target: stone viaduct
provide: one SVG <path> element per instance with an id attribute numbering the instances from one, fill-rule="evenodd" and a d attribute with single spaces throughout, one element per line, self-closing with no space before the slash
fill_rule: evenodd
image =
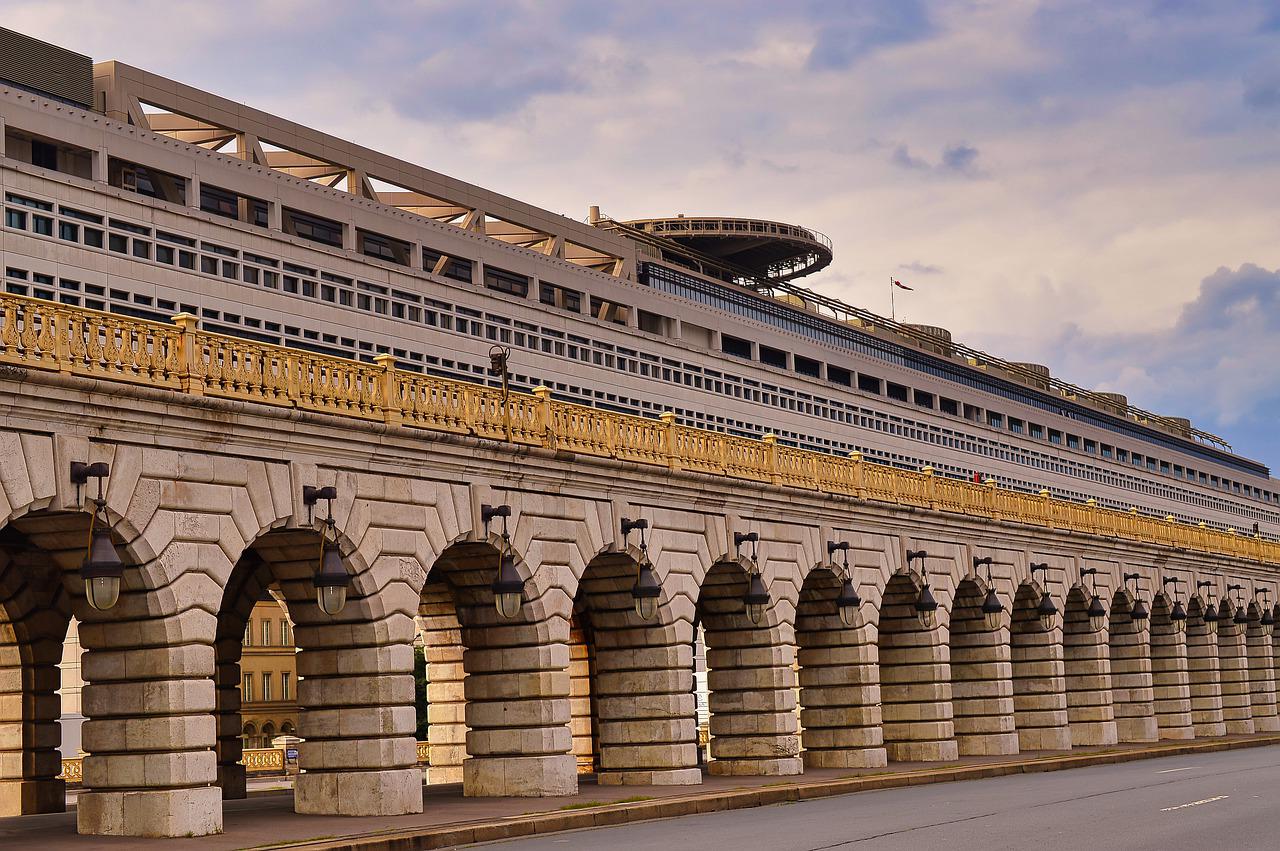
<path id="1" fill-rule="evenodd" d="M 1277 545 L 1137 517 L 796 450 L 561 404 L 542 394 L 502 401 L 495 390 L 398 373 L 393 366 L 328 363 L 204 334 L 192 369 L 191 328 L 91 318 L 115 345 L 85 355 L 64 313 L 40 325 L 31 302 L 5 300 L 0 365 L 0 815 L 60 810 L 57 660 L 70 617 L 78 619 L 84 649 L 84 787 L 77 808 L 81 833 L 180 836 L 219 832 L 222 800 L 244 795 L 237 687 L 246 613 L 268 585 L 282 593 L 297 629 L 301 745 L 296 810 L 357 815 L 415 813 L 423 808 L 422 771 L 415 766 L 413 640 L 426 633 L 433 772 L 462 782 L 466 795 L 553 796 L 575 792 L 576 748 L 593 747 L 602 784 L 700 783 L 692 650 L 700 627 L 707 647 L 712 774 L 800 774 L 807 767 L 872 767 L 894 762 L 1277 730 L 1273 601 Z M 88 606 L 80 576 L 91 514 L 68 472 L 73 461 L 108 463 L 104 506 L 125 571 L 119 604 L 101 611 Z M 303 504 L 303 487 L 334 487 L 333 530 L 351 584 L 345 609 L 325 615 L 313 589 L 327 508 Z M 524 584 L 515 618 L 500 617 L 491 585 L 505 550 Z M 652 563 L 661 587 L 653 620 L 638 617 L 631 594 L 641 562 Z M 589 719 L 575 718 L 571 655 L 588 661 Z M 509 544 L 481 519 L 484 506 L 509 506 Z M 757 623 L 743 602 L 757 572 L 768 595 Z M 836 604 L 847 574 L 862 601 L 843 619 Z M 646 519 L 645 540 L 621 532 L 622 519 Z"/>

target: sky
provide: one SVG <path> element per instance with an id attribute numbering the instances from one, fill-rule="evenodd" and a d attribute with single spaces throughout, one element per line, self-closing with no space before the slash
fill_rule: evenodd
<path id="1" fill-rule="evenodd" d="M 0 0 L 0 24 L 90 55 L 133 64 L 580 220 L 592 203 L 619 219 L 677 214 L 751 216 L 800 224 L 826 233 L 836 245 L 833 265 L 801 283 L 877 312 L 888 312 L 890 275 L 915 288 L 897 298 L 899 319 L 948 327 L 956 339 L 1006 358 L 1049 364 L 1058 377 L 1095 389 L 1126 393 L 1139 406 L 1192 421 L 1226 438 L 1242 454 L 1280 466 L 1280 244 L 1276 200 L 1280 177 L 1280 2 L 1170 0 L 931 2 L 912 0 L 645 0 L 530 0 L 526 2 L 236 2 Z"/>

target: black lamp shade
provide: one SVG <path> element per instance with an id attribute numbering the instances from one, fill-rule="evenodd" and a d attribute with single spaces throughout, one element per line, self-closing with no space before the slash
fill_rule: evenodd
<path id="1" fill-rule="evenodd" d="M 752 572 L 749 578 L 747 591 L 744 597 L 744 602 L 749 620 L 754 624 L 759 624 L 763 618 L 765 608 L 769 605 L 770 599 L 768 591 L 759 572 Z"/>
<path id="2" fill-rule="evenodd" d="M 1217 606 L 1210 602 L 1206 603 L 1202 618 L 1205 624 L 1211 627 L 1215 627 L 1220 619 L 1220 617 Z"/>
<path id="3" fill-rule="evenodd" d="M 332 541 L 326 541 L 323 546 L 320 568 L 313 578 L 313 585 L 316 590 L 318 606 L 328 615 L 334 616 L 340 613 L 345 606 L 348 591 L 352 580 L 343 564 L 338 545 Z"/>
<path id="4" fill-rule="evenodd" d="M 1141 621 L 1149 618 L 1150 612 L 1145 602 L 1139 596 L 1135 601 L 1130 614 L 1131 619 L 1135 621 Z"/>
<path id="5" fill-rule="evenodd" d="M 498 572 L 491 586 L 495 597 L 495 605 L 498 612 L 504 619 L 514 619 L 518 614 L 521 607 L 524 582 L 515 566 L 514 559 L 509 553 L 503 553 L 500 559 Z"/>
<path id="6" fill-rule="evenodd" d="M 842 583 L 836 602 L 837 609 L 841 622 L 846 626 L 851 627 L 855 625 L 862 601 L 851 579 L 846 577 Z"/>
<path id="7" fill-rule="evenodd" d="M 646 561 L 639 565 L 636 580 L 631 591 L 636 613 L 642 620 L 649 621 L 653 620 L 657 613 L 658 603 L 661 593 L 661 587 L 656 572 L 652 566 Z"/>
<path id="8" fill-rule="evenodd" d="M 106 610 L 112 608 L 118 600 L 121 580 L 124 570 L 124 566 L 112 542 L 109 529 L 99 527 L 93 531 L 88 555 L 80 570 L 81 577 L 85 584 L 86 598 L 92 607 L 99 610 Z"/>
<path id="9" fill-rule="evenodd" d="M 1187 612 L 1181 601 L 1175 601 L 1171 609 L 1170 616 L 1171 621 L 1177 623 L 1186 621 L 1188 617 Z"/>
<path id="10" fill-rule="evenodd" d="M 1037 609 L 1037 614 L 1040 620 L 1042 627 L 1047 631 L 1053 628 L 1055 624 L 1058 611 L 1048 591 L 1044 591 Z"/>
<path id="11" fill-rule="evenodd" d="M 1099 595 L 1094 594 L 1088 607 L 1087 612 L 1091 629 L 1095 632 L 1101 631 L 1106 624 L 1107 616 L 1107 611 Z"/>
<path id="12" fill-rule="evenodd" d="M 1241 625 L 1247 624 L 1249 619 L 1245 606 L 1241 605 L 1237 607 L 1233 620 L 1234 624 Z"/>
<path id="13" fill-rule="evenodd" d="M 1275 622 L 1274 616 L 1270 608 L 1264 609 L 1260 622 L 1264 626 L 1274 626 Z"/>
<path id="14" fill-rule="evenodd" d="M 918 617 L 925 629 L 932 629 L 936 624 L 936 612 L 938 608 L 938 604 L 929 586 L 926 582 L 921 589 L 914 606 Z"/>
<path id="15" fill-rule="evenodd" d="M 990 631 L 997 629 L 1001 623 L 1001 618 L 1004 608 L 993 588 L 988 590 L 981 607 L 985 622 L 986 628 Z"/>

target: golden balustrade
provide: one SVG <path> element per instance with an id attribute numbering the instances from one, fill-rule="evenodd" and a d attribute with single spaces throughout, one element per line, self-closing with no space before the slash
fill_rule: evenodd
<path id="1" fill-rule="evenodd" d="M 399 370 L 392 355 L 381 355 L 369 364 L 199 331 L 196 316 L 176 315 L 172 324 L 129 318 L 16 295 L 0 295 L 0 365 L 140 384 L 183 392 L 299 409 L 419 429 L 448 432 L 732 478 L 843 494 L 856 498 L 1124 539 L 1280 565 L 1280 543 L 1173 521 L 968 482 L 866 462 L 856 453 L 848 458 L 780 445 L 772 434 L 757 440 L 679 425 L 670 412 L 655 420 L 553 400 L 547 388 L 504 396 L 497 389 Z"/>
<path id="2" fill-rule="evenodd" d="M 428 742 L 419 740 L 416 744 L 416 761 L 418 765 L 430 765 L 430 746 Z"/>
<path id="3" fill-rule="evenodd" d="M 83 758 L 61 759 L 61 773 L 58 777 L 68 784 L 77 784 L 83 782 Z"/>
<path id="4" fill-rule="evenodd" d="M 247 774 L 264 773 L 278 773 L 286 771 L 286 754 L 284 748 L 264 748 L 262 749 L 244 749 L 242 758 L 240 762 L 244 765 Z"/>

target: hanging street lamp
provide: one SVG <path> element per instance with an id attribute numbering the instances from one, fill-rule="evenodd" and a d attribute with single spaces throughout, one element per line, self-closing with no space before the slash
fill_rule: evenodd
<path id="1" fill-rule="evenodd" d="M 973 557 L 972 561 L 975 575 L 979 566 L 986 566 L 988 590 L 982 603 L 981 610 L 984 617 L 984 623 L 987 631 L 994 631 L 1000 627 L 1004 608 L 993 586 L 991 574 L 991 568 L 993 564 L 993 558 L 989 556 L 983 558 Z"/>
<path id="2" fill-rule="evenodd" d="M 661 594 L 661 586 L 655 570 L 649 558 L 645 533 L 649 525 L 646 519 L 629 520 L 624 517 L 621 521 L 621 531 L 625 542 L 632 531 L 639 531 L 641 556 L 637 568 L 637 575 L 631 590 L 635 612 L 642 621 L 653 621 L 657 614 L 659 601 Z"/>
<path id="3" fill-rule="evenodd" d="M 1210 631 L 1216 631 L 1219 620 L 1218 606 L 1213 602 L 1213 588 L 1215 584 L 1213 581 L 1205 580 L 1200 580 L 1196 582 L 1197 595 L 1201 589 L 1207 589 L 1206 598 L 1201 617 L 1203 622 Z"/>
<path id="4" fill-rule="evenodd" d="M 1176 631 L 1181 631 L 1185 629 L 1186 623 L 1188 617 L 1187 612 L 1180 599 L 1177 586 L 1183 581 L 1178 577 L 1175 576 L 1171 577 L 1162 577 L 1162 586 L 1173 586 L 1174 601 L 1170 611 L 1170 620 L 1173 626 Z"/>
<path id="5" fill-rule="evenodd" d="M 747 616 L 751 623 L 757 625 L 762 621 L 765 611 L 770 603 L 770 597 L 762 577 L 758 563 L 758 552 L 759 534 L 755 532 L 746 533 L 734 532 L 734 543 L 738 558 L 741 559 L 741 548 L 744 543 L 751 543 L 750 565 L 747 590 L 743 599 Z"/>
<path id="6" fill-rule="evenodd" d="M 914 606 L 919 621 L 925 630 L 933 630 L 936 625 L 938 604 L 931 591 L 925 566 L 925 561 L 929 556 L 928 552 L 922 550 L 916 551 L 908 550 L 906 554 L 908 571 L 911 569 L 912 562 L 919 560 L 922 564 L 920 569 L 922 585 Z"/>
<path id="7" fill-rule="evenodd" d="M 1243 591 L 1244 586 L 1239 584 L 1229 584 L 1226 588 L 1228 595 L 1233 591 L 1237 591 L 1236 602 L 1236 609 L 1232 622 L 1237 625 L 1247 625 L 1249 618 L 1239 592 Z"/>
<path id="8" fill-rule="evenodd" d="M 344 609 L 352 579 L 342 560 L 336 532 L 336 524 L 332 514 L 332 503 L 337 495 L 335 486 L 318 487 L 303 486 L 303 502 L 308 510 L 308 523 L 314 523 L 313 509 L 320 500 L 326 501 L 327 515 L 322 521 L 320 556 L 317 570 L 312 579 L 318 606 L 327 616 L 336 616 Z"/>
<path id="9" fill-rule="evenodd" d="M 1058 613 L 1057 608 L 1053 601 L 1048 589 L 1048 577 L 1049 563 L 1030 563 L 1029 568 L 1033 579 L 1036 572 L 1039 571 L 1043 573 L 1044 577 L 1041 583 L 1042 587 L 1042 595 L 1036 610 L 1043 630 L 1050 631 L 1055 627 Z"/>
<path id="10" fill-rule="evenodd" d="M 1270 589 L 1254 587 L 1253 592 L 1255 600 L 1259 595 L 1263 596 L 1263 601 L 1261 607 L 1262 615 L 1261 613 L 1260 624 L 1263 630 L 1264 634 L 1269 635 L 1272 633 L 1275 625 L 1275 620 L 1269 599 Z"/>
<path id="11" fill-rule="evenodd" d="M 1091 582 L 1092 596 L 1086 613 L 1088 617 L 1091 631 L 1096 633 L 1100 631 L 1106 626 L 1107 618 L 1107 610 L 1096 590 L 1096 576 L 1099 571 L 1095 568 L 1083 568 L 1080 572 L 1082 581 L 1084 576 L 1091 576 Z"/>
<path id="12" fill-rule="evenodd" d="M 496 506 L 481 505 L 481 519 L 488 538 L 491 521 L 495 518 L 502 519 L 501 545 L 497 571 L 491 586 L 494 596 L 495 608 L 501 617 L 508 620 L 516 618 L 522 606 L 523 599 L 524 581 L 516 567 L 510 543 L 508 521 L 511 514 L 511 507 L 505 504 Z"/>
<path id="13" fill-rule="evenodd" d="M 829 557 L 838 551 L 842 556 L 841 586 L 836 599 L 837 613 L 842 623 L 847 627 L 855 626 L 862 601 L 853 580 L 848 560 L 849 542 L 839 542 L 827 541 L 827 551 Z"/>
<path id="14" fill-rule="evenodd" d="M 92 608 L 103 611 L 113 608 L 118 602 L 124 565 L 112 541 L 110 520 L 107 514 L 103 486 L 103 481 L 110 473 L 109 465 L 104 462 L 72 462 L 70 466 L 70 481 L 76 485 L 77 502 L 81 502 L 80 491 L 90 478 L 97 481 L 97 493 L 93 500 L 86 552 L 79 572 L 84 585 L 86 599 Z"/>
<path id="15" fill-rule="evenodd" d="M 1135 601 L 1130 613 L 1130 616 L 1133 621 L 1143 621 L 1148 619 L 1150 615 L 1150 610 L 1140 596 L 1141 591 L 1140 586 L 1141 574 L 1136 572 L 1122 574 L 1125 586 L 1131 579 L 1134 583 L 1134 593 Z"/>

